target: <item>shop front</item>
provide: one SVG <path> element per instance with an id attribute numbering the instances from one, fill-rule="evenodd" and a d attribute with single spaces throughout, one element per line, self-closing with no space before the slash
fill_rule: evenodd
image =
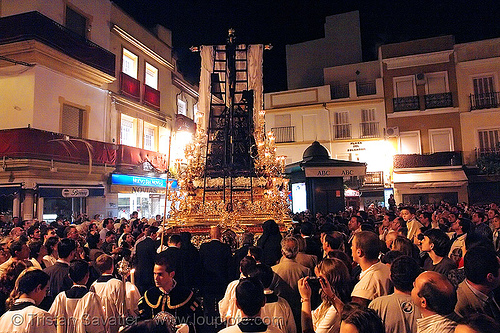
<path id="1" fill-rule="evenodd" d="M 51 185 L 39 184 L 35 194 L 38 199 L 38 210 L 43 209 L 39 213 L 44 221 L 50 222 L 55 220 L 59 217 L 74 222 L 78 221 L 78 216 L 87 212 L 91 201 L 100 202 L 102 203 L 104 195 L 105 188 L 102 184 L 96 185 Z"/>
<path id="2" fill-rule="evenodd" d="M 115 216 L 119 218 L 123 217 L 129 219 L 131 213 L 135 211 L 139 212 L 139 217 L 153 218 L 158 214 L 163 216 L 165 207 L 165 194 L 167 186 L 167 179 L 165 178 L 118 174 L 111 174 L 110 181 L 110 192 L 117 195 L 116 200 L 116 212 Z M 177 181 L 173 179 L 168 179 L 168 191 L 177 190 Z M 167 203 L 167 214 L 170 206 L 170 200 Z"/>

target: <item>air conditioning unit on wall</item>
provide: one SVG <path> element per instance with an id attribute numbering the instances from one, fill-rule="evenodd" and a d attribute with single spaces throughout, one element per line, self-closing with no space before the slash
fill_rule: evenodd
<path id="1" fill-rule="evenodd" d="M 388 127 L 384 129 L 384 136 L 387 137 L 398 137 L 399 135 L 399 127 L 395 126 L 397 127 Z"/>

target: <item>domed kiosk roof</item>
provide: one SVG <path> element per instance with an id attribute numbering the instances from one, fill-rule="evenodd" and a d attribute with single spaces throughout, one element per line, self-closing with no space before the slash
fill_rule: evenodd
<path id="1" fill-rule="evenodd" d="M 322 145 L 317 141 L 315 141 L 304 151 L 303 156 L 303 161 L 315 159 L 329 159 L 330 157 L 328 150 Z"/>

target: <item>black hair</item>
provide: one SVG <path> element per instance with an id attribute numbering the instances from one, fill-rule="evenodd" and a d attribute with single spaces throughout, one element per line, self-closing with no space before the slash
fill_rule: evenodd
<path id="1" fill-rule="evenodd" d="M 59 237 L 57 236 L 51 236 L 46 240 L 45 244 L 47 248 L 48 255 L 51 255 L 53 251 L 53 247 L 59 243 Z"/>
<path id="2" fill-rule="evenodd" d="M 462 232 L 464 233 L 468 233 L 470 231 L 472 223 L 469 219 L 465 218 L 460 218 L 458 221 L 459 224 L 462 228 Z"/>
<path id="3" fill-rule="evenodd" d="M 16 251 L 17 252 L 18 252 L 22 251 L 23 247 L 26 243 L 26 241 L 19 239 L 20 240 L 13 241 L 10 246 L 9 250 L 12 257 L 17 257 Z"/>
<path id="4" fill-rule="evenodd" d="M 269 288 L 272 282 L 274 275 L 274 273 L 271 267 L 267 265 L 263 264 L 257 264 L 254 269 L 250 272 L 249 277 L 254 277 L 260 280 L 264 288 Z"/>
<path id="5" fill-rule="evenodd" d="M 494 250 L 490 247 L 477 246 L 470 249 L 468 249 L 464 257 L 464 270 L 466 278 L 472 282 L 476 284 L 482 284 L 486 283 L 487 274 L 492 273 L 496 277 L 498 276 L 498 272 L 500 265 L 497 257 Z"/>
<path id="6" fill-rule="evenodd" d="M 30 226 L 27 231 L 27 235 L 29 236 L 33 236 L 36 230 L 40 228 L 38 226 L 33 224 L 33 225 Z"/>
<path id="7" fill-rule="evenodd" d="M 33 242 L 30 242 L 29 245 L 30 253 L 29 257 L 32 258 L 37 258 L 39 254 L 42 247 L 43 246 L 44 246 L 42 241 L 37 241 Z"/>
<path id="8" fill-rule="evenodd" d="M 86 261 L 82 260 L 75 260 L 70 263 L 69 271 L 69 275 L 72 281 L 75 283 L 82 281 L 89 272 L 89 265 Z"/>
<path id="9" fill-rule="evenodd" d="M 64 259 L 68 257 L 77 247 L 75 240 L 65 238 L 60 241 L 57 246 L 58 246 L 58 252 L 59 258 L 63 258 Z"/>
<path id="10" fill-rule="evenodd" d="M 37 269 L 27 271 L 22 275 L 18 279 L 17 284 L 17 288 L 19 295 L 24 294 L 28 294 L 32 292 L 39 286 L 42 288 L 45 288 L 49 280 L 49 275 L 41 270 Z"/>
<path id="11" fill-rule="evenodd" d="M 407 206 L 400 208 L 400 211 L 404 210 L 408 210 L 410 214 L 414 215 L 416 213 L 416 209 L 412 206 Z"/>
<path id="12" fill-rule="evenodd" d="M 264 304 L 265 300 L 264 289 L 261 282 L 256 278 L 249 277 L 241 280 L 238 284 L 236 288 L 236 297 L 237 305 L 245 315 L 249 316 L 253 316 L 257 315 Z"/>
<path id="13" fill-rule="evenodd" d="M 255 269 L 256 264 L 256 260 L 253 257 L 249 256 L 245 256 L 240 262 L 239 266 L 242 274 L 247 277 L 251 271 Z"/>
<path id="14" fill-rule="evenodd" d="M 344 243 L 344 238 L 343 234 L 337 231 L 335 231 L 331 234 L 326 234 L 324 240 L 325 244 L 326 242 L 332 250 L 340 249 L 341 247 Z"/>
<path id="15" fill-rule="evenodd" d="M 413 284 L 415 280 L 421 272 L 421 270 L 416 260 L 411 257 L 407 256 L 400 256 L 393 261 L 391 265 L 391 280 L 395 288 L 401 291 L 405 292 L 409 292 L 413 289 Z"/>
<path id="16" fill-rule="evenodd" d="M 446 257 L 451 247 L 451 243 L 450 239 L 445 232 L 439 229 L 430 229 L 424 232 L 424 236 L 427 236 L 430 240 L 430 242 L 434 245 L 433 250 L 436 255 L 440 257 Z"/>
<path id="17" fill-rule="evenodd" d="M 248 250 L 248 252 L 251 256 L 255 258 L 256 261 L 260 262 L 263 256 L 263 250 L 261 247 L 255 246 L 250 246 Z"/>
<path id="18" fill-rule="evenodd" d="M 301 234 L 305 235 L 306 236 L 311 236 L 314 230 L 314 227 L 312 223 L 308 222 L 305 222 L 301 224 L 300 230 Z"/>
<path id="19" fill-rule="evenodd" d="M 164 266 L 167 273 L 171 273 L 171 272 L 175 271 L 175 267 L 170 263 L 170 259 L 163 255 L 157 255 L 155 261 L 155 265 L 162 266 Z"/>
<path id="20" fill-rule="evenodd" d="M 172 234 L 169 239 L 169 242 L 174 244 L 178 244 L 181 243 L 181 239 L 180 235 L 176 234 Z"/>
<path id="21" fill-rule="evenodd" d="M 381 262 L 385 264 L 391 264 L 398 258 L 405 255 L 400 251 L 394 250 L 390 250 L 392 251 L 388 251 L 381 259 Z"/>
<path id="22" fill-rule="evenodd" d="M 350 324 L 356 327 L 358 333 L 385 333 L 384 325 L 381 319 L 376 312 L 372 309 L 366 308 L 356 303 L 351 302 L 344 305 L 343 312 L 342 310 L 341 320 L 346 323 Z"/>

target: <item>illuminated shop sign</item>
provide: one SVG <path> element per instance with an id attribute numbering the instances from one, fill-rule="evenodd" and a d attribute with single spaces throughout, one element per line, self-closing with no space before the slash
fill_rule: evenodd
<path id="1" fill-rule="evenodd" d="M 111 185 L 126 185 L 131 186 L 152 187 L 156 187 L 165 188 L 167 179 L 158 178 L 144 177 L 127 175 L 115 174 L 111 174 Z"/>

